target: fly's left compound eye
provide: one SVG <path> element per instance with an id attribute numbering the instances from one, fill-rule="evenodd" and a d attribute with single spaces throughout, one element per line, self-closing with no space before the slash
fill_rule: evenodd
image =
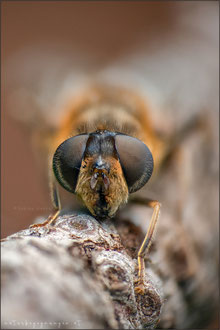
<path id="1" fill-rule="evenodd" d="M 128 186 L 129 192 L 132 193 L 138 190 L 143 187 L 150 178 L 152 174 L 153 170 L 153 158 L 151 153 L 147 146 L 143 142 L 136 138 L 121 134 L 115 135 L 115 144 L 122 169 Z"/>
<path id="2" fill-rule="evenodd" d="M 58 181 L 62 187 L 70 192 L 74 193 L 75 191 L 81 163 L 86 146 L 86 144 L 88 137 L 86 133 L 81 135 L 75 136 L 64 141 L 57 149 L 54 155 L 53 160 L 53 167 L 54 173 Z"/>

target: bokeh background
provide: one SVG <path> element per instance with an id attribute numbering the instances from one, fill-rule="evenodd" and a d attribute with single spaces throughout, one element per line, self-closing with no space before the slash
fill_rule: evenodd
<path id="1" fill-rule="evenodd" d="M 55 79 L 63 81 L 67 72 L 73 68 L 78 72 L 77 64 L 83 56 L 84 62 L 80 64 L 80 68 L 89 74 L 91 70 L 99 70 L 127 57 L 134 52 L 137 46 L 141 46 L 144 39 L 144 46 L 150 45 L 156 33 L 163 34 L 168 26 L 170 31 L 176 18 L 175 8 L 172 3 L 159 3 L 155 4 L 138 2 L 134 3 L 96 2 L 53 2 L 20 1 L 18 2 L 2 2 L 2 233 L 3 237 L 27 226 L 35 217 L 49 212 L 46 208 L 50 207 L 50 200 L 48 195 L 47 184 L 39 173 L 30 143 L 30 137 L 25 128 L 12 119 L 19 104 L 10 104 L 15 85 L 18 89 L 29 83 L 35 87 L 52 61 L 58 63 L 61 68 Z M 22 110 L 26 113 L 33 111 L 33 100 L 30 100 L 25 109 L 21 108 L 20 117 L 24 116 Z M 20 70 L 27 72 L 24 78 Z M 57 96 L 52 94 L 52 99 Z M 19 72 L 19 78 L 15 80 Z M 51 79 L 53 86 L 55 81 Z"/>
<path id="2" fill-rule="evenodd" d="M 64 103 L 82 88 L 95 80 L 135 89 L 152 105 L 151 119 L 155 129 L 166 135 L 179 130 L 194 115 L 201 115 L 206 124 L 202 135 L 197 135 L 187 140 L 183 149 L 183 160 L 177 170 L 168 172 L 161 180 L 150 188 L 153 198 L 158 198 L 163 204 L 163 221 L 167 224 L 161 224 L 161 234 L 166 230 L 176 216 L 174 211 L 177 199 L 181 200 L 181 212 L 184 223 L 202 256 L 199 269 L 206 274 L 198 280 L 198 289 L 202 281 L 206 281 L 204 298 L 213 295 L 213 315 L 208 321 L 201 318 L 199 328 L 218 329 L 216 294 L 218 279 L 217 267 L 218 261 L 218 183 L 219 177 L 218 116 L 219 70 L 218 57 L 219 35 L 218 31 L 219 17 L 219 5 L 217 1 L 146 2 L 132 1 L 125 2 L 51 1 L 4 1 L 1 5 L 2 13 L 2 45 L 1 49 L 2 69 L 1 85 L 2 91 L 1 107 L 2 113 L 1 131 L 2 143 L 1 186 L 1 235 L 4 237 L 28 226 L 39 216 L 47 216 L 51 207 L 47 182 L 41 153 L 33 149 L 32 133 L 42 128 L 55 129 L 63 115 Z M 178 185 L 175 186 L 175 171 L 178 171 Z M 171 237 L 170 242 L 175 242 L 176 237 Z"/>
<path id="3" fill-rule="evenodd" d="M 216 109 L 218 101 L 218 3 L 214 1 L 170 2 L 105 2 L 51 2 L 23 1 L 11 2 L 3 1 L 2 6 L 2 177 L 2 237 L 25 227 L 49 205 L 48 193 L 33 156 L 30 143 L 30 137 L 25 129 L 14 120 L 13 115 L 18 119 L 29 116 L 34 112 L 37 102 L 39 108 L 47 107 L 46 112 L 53 101 L 53 113 L 51 105 L 49 119 L 50 123 L 56 120 L 55 105 L 57 93 L 61 93 L 66 78 L 71 70 L 75 87 L 82 80 L 79 71 L 88 76 L 101 71 L 115 81 L 122 85 L 139 86 L 142 93 L 147 93 L 154 104 L 163 108 L 166 113 L 166 123 L 161 125 L 160 113 L 155 110 L 152 114 L 154 122 L 165 130 L 179 126 L 184 114 L 191 107 L 192 111 L 198 111 L 211 106 Z M 22 88 L 27 90 L 25 95 L 21 93 Z M 175 115 L 179 118 L 173 117 L 172 109 L 175 109 Z M 50 91 L 45 92 L 45 85 Z M 17 94 L 23 96 L 16 99 Z M 55 74 L 50 73 L 54 70 Z"/>

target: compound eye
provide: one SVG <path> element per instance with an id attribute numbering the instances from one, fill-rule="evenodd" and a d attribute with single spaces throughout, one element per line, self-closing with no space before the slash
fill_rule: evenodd
<path id="1" fill-rule="evenodd" d="M 151 153 L 147 146 L 143 142 L 136 138 L 125 135 L 119 134 L 115 136 L 115 144 L 120 162 L 128 187 L 130 194 L 138 190 L 143 187 L 150 178 L 152 174 L 153 170 L 153 158 Z"/>
<path id="2" fill-rule="evenodd" d="M 86 146 L 86 144 L 88 137 L 86 133 L 81 135 L 75 136 L 64 141 L 57 149 L 53 157 L 53 169 L 55 176 L 62 187 L 70 192 L 74 193 L 75 191 L 81 163 Z"/>

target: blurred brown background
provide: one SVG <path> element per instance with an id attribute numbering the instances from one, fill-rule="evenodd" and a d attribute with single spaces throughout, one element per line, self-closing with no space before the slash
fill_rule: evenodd
<path id="1" fill-rule="evenodd" d="M 50 55 L 55 56 L 54 45 L 59 45 L 59 50 L 68 44 L 68 59 L 74 58 L 74 54 L 78 52 L 87 58 L 89 65 L 83 65 L 83 69 L 99 70 L 112 63 L 121 63 L 133 53 L 136 57 L 136 61 L 132 70 L 139 72 L 143 70 L 143 65 L 149 63 L 146 74 L 158 87 L 162 94 L 169 84 L 167 79 L 172 80 L 170 75 L 174 75 L 175 64 L 164 61 L 165 55 L 169 58 L 169 54 L 162 54 L 162 50 L 169 48 L 169 43 L 178 45 L 176 57 L 178 70 L 183 66 L 183 72 L 192 63 L 188 70 L 192 71 L 191 75 L 198 75 L 192 69 L 199 60 L 199 56 L 204 56 L 206 63 L 211 61 L 211 69 L 215 75 L 212 79 L 216 79 L 216 57 L 218 33 L 215 29 L 218 18 L 218 3 L 201 1 L 176 3 L 172 2 L 95 2 L 71 2 L 3 1 L 2 6 L 2 174 L 2 237 L 28 226 L 36 216 L 48 214 L 48 209 L 50 202 L 48 195 L 47 184 L 40 173 L 32 152 L 28 134 L 24 127 L 15 122 L 9 112 L 13 113 L 17 107 L 16 103 L 11 106 L 11 92 L 14 88 L 14 79 L 17 78 L 17 86 L 22 85 L 22 76 L 17 75 L 16 70 L 22 70 L 24 63 L 18 62 L 22 57 L 24 62 L 30 60 L 30 56 L 25 58 L 26 50 L 35 49 L 39 52 L 35 55 L 44 54 L 44 48 L 51 51 Z M 44 62 L 44 66 L 39 65 L 34 73 L 30 72 L 29 81 L 37 80 L 40 73 L 44 71 L 47 66 Z M 192 53 L 184 54 L 184 40 L 188 41 L 187 47 L 192 47 Z M 179 87 L 176 81 L 171 82 L 172 93 L 176 93 Z M 216 101 L 216 86 L 213 80 L 214 90 L 209 98 Z M 19 60 L 14 64 L 13 71 L 9 60 L 17 56 Z M 194 52 L 193 46 L 199 39 L 200 44 Z M 187 89 L 189 79 L 183 82 L 183 88 Z M 170 65 L 170 70 L 164 72 L 160 69 Z M 166 102 L 168 98 L 165 93 L 163 104 L 168 109 Z M 137 55 L 143 45 L 142 55 L 139 60 Z M 203 90 L 207 86 L 202 86 L 199 97 L 204 94 Z M 31 113 L 33 104 L 29 103 L 27 107 Z M 197 71 L 202 71 L 203 61 Z M 23 50 L 23 57 L 16 55 Z M 207 82 L 208 87 L 213 90 L 213 86 Z M 177 71 L 175 77 L 182 73 Z M 203 80 L 198 76 L 197 81 Z M 197 84 L 194 80 L 191 85 Z M 171 123 L 173 117 L 170 115 Z M 184 56 L 188 62 L 184 61 Z"/>
<path id="2" fill-rule="evenodd" d="M 93 64 L 99 67 L 106 64 L 119 56 L 124 55 L 143 37 L 152 38 L 154 33 L 160 30 L 162 34 L 169 21 L 169 28 L 172 28 L 172 22 L 175 18 L 175 9 L 171 3 L 159 3 L 155 4 L 139 2 L 134 3 L 98 2 L 47 2 L 27 1 L 10 2 L 4 1 L 2 5 L 2 237 L 8 235 L 29 225 L 35 217 L 49 213 L 46 208 L 51 206 L 46 187 L 47 183 L 43 182 L 33 157 L 28 135 L 23 128 L 14 121 L 9 114 L 8 96 L 5 82 L 8 77 L 8 71 L 7 60 L 25 47 L 37 45 L 44 42 L 48 45 L 59 42 L 67 42 L 72 52 L 76 49 L 95 57 Z"/>

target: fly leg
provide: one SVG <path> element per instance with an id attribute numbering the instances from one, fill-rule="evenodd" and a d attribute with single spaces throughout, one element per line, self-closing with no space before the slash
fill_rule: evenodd
<path id="1" fill-rule="evenodd" d="M 30 225 L 30 228 L 41 227 L 52 224 L 57 218 L 61 210 L 61 205 L 58 188 L 57 187 L 54 178 L 54 174 L 53 177 L 51 180 L 50 188 L 51 192 L 51 198 L 54 209 L 53 214 L 52 212 L 49 216 L 43 223 L 35 224 Z"/>
<path id="2" fill-rule="evenodd" d="M 144 256 L 146 255 L 149 250 L 150 246 L 151 245 L 153 236 L 159 215 L 161 205 L 158 201 L 154 200 L 146 199 L 140 197 L 132 198 L 132 202 L 145 205 L 145 206 L 153 208 L 153 214 L 151 218 L 149 227 L 147 233 L 141 246 L 138 252 L 138 278 L 135 282 L 135 292 L 140 294 L 144 294 L 144 287 L 145 267 Z"/>

